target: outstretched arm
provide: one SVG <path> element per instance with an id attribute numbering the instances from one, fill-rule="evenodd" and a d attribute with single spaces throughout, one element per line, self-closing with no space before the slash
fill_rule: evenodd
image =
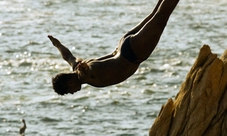
<path id="1" fill-rule="evenodd" d="M 76 61 L 80 61 L 76 59 L 68 48 L 61 44 L 61 42 L 57 39 L 50 35 L 48 35 L 48 37 L 51 41 L 54 46 L 57 47 L 57 48 L 61 54 L 63 59 L 68 62 L 71 67 L 72 65 L 72 68 L 77 67 L 75 66 L 79 63 Z"/>

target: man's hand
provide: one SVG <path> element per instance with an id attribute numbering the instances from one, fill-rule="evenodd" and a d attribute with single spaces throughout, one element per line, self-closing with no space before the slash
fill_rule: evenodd
<path id="1" fill-rule="evenodd" d="M 61 42 L 57 39 L 50 35 L 48 35 L 48 37 L 51 41 L 54 46 L 57 47 L 57 48 L 61 54 L 63 59 L 68 62 L 70 66 L 72 66 L 73 69 L 77 66 L 78 62 L 76 62 L 76 57 L 74 57 L 70 50 L 68 48 L 61 44 Z M 78 61 L 82 61 L 80 60 L 78 59 Z"/>
<path id="2" fill-rule="evenodd" d="M 54 46 L 57 47 L 61 46 L 62 45 L 60 41 L 52 36 L 50 35 L 48 35 L 48 37 L 51 41 Z"/>

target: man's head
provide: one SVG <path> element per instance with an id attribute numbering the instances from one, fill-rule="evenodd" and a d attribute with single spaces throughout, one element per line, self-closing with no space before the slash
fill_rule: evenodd
<path id="1" fill-rule="evenodd" d="M 77 73 L 61 73 L 56 76 L 52 78 L 52 82 L 53 88 L 55 91 L 57 93 L 61 95 L 67 94 L 69 93 L 73 94 L 75 92 L 79 91 L 81 88 L 82 83 L 81 82 L 78 78 L 78 77 Z"/>

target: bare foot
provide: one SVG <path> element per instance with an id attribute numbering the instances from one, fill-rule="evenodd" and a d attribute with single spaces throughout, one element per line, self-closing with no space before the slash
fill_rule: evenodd
<path id="1" fill-rule="evenodd" d="M 53 35 L 48 35 L 48 37 L 51 41 L 54 46 L 59 47 L 57 46 L 61 45 L 61 42 L 57 39 L 52 36 Z"/>

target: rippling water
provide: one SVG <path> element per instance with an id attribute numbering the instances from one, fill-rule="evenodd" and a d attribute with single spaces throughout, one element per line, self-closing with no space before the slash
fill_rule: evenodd
<path id="1" fill-rule="evenodd" d="M 82 91 L 75 94 L 61 97 L 55 94 L 51 87 L 51 77 L 60 72 L 65 72 L 71 69 L 61 58 L 59 54 L 46 37 L 50 33 L 58 38 L 78 56 L 83 58 L 98 57 L 112 51 L 115 47 L 120 37 L 127 31 L 134 26 L 146 16 L 153 8 L 156 0 L 68 0 L 0 0 L 0 8 L 0 105 L 0 135 L 14 136 L 18 134 L 19 128 L 22 125 L 20 121 L 23 117 L 27 123 L 26 135 L 53 136 L 72 136 L 76 135 L 85 136 L 97 135 L 98 136 L 146 136 L 151 125 L 158 114 L 161 106 L 170 98 L 174 97 L 178 91 L 188 71 L 194 62 L 200 47 L 204 44 L 209 44 L 214 53 L 221 54 L 227 47 L 227 23 L 226 19 L 227 9 L 227 0 L 182 0 L 172 15 L 157 48 L 146 62 L 143 63 L 135 74 L 123 83 L 109 87 L 103 88 L 95 88 L 88 85 L 84 85 Z"/>

